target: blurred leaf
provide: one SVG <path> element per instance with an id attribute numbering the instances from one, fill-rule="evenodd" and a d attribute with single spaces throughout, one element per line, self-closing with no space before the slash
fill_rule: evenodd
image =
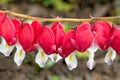
<path id="1" fill-rule="evenodd" d="M 67 32 L 70 30 L 70 26 L 66 25 L 64 25 L 64 31 Z"/>
<path id="2" fill-rule="evenodd" d="M 117 7 L 116 11 L 118 16 L 120 16 L 120 7 Z"/>
<path id="3" fill-rule="evenodd" d="M 37 64 L 33 66 L 35 66 L 35 74 L 39 73 L 39 72 L 42 68 Z"/>
<path id="4" fill-rule="evenodd" d="M 67 11 L 67 12 L 71 10 L 72 9 L 72 5 L 69 4 L 64 2 L 61 0 L 54 0 L 54 5 L 53 3 L 55 10 L 60 11 Z"/>
<path id="5" fill-rule="evenodd" d="M 24 63 L 26 64 L 31 62 L 32 61 L 30 57 L 28 57 L 24 59 L 23 62 Z"/>
<path id="6" fill-rule="evenodd" d="M 60 80 L 60 78 L 58 76 L 54 75 L 52 75 L 51 80 Z"/>
<path id="7" fill-rule="evenodd" d="M 72 9 L 72 5 L 68 3 L 66 3 L 62 0 L 44 0 L 43 4 L 45 5 L 43 6 L 53 6 L 56 11 L 70 11 Z"/>
<path id="8" fill-rule="evenodd" d="M 50 60 L 48 60 L 44 68 L 47 69 L 53 67 L 53 66 L 55 63 Z"/>
<path id="9" fill-rule="evenodd" d="M 32 2 L 41 2 L 43 0 L 29 0 Z"/>
<path id="10" fill-rule="evenodd" d="M 13 1 L 14 0 L 0 0 L 0 4 L 4 5 L 9 3 Z"/>
<path id="11" fill-rule="evenodd" d="M 30 24 L 31 24 L 33 20 L 27 19 L 24 21 L 26 22 Z"/>
<path id="12" fill-rule="evenodd" d="M 53 0 L 46 0 L 42 3 L 46 6 L 49 6 L 53 4 Z"/>
<path id="13" fill-rule="evenodd" d="M 89 52 L 88 51 L 84 52 L 78 52 L 77 50 L 77 58 L 80 59 L 87 59 L 89 55 Z"/>

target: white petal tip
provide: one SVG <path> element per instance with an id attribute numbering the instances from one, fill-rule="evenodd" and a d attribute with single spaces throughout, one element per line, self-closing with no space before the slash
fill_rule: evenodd
<path id="1" fill-rule="evenodd" d="M 0 45 L 0 52 L 4 54 L 6 57 L 10 56 L 11 53 L 14 48 L 14 46 L 9 46 L 3 38 L 2 37 L 2 41 Z"/>
<path id="2" fill-rule="evenodd" d="M 4 53 L 5 57 L 9 57 L 10 55 L 5 54 Z"/>
<path id="3" fill-rule="evenodd" d="M 66 65 L 67 63 L 67 68 L 70 70 L 72 70 L 77 67 L 77 59 L 75 55 L 75 53 L 70 54 L 68 57 L 65 58 Z"/>
<path id="4" fill-rule="evenodd" d="M 112 65 L 116 56 L 116 53 L 111 47 L 106 54 L 104 60 L 106 64 L 107 62 L 107 65 Z"/>
<path id="5" fill-rule="evenodd" d="M 113 61 L 114 60 L 110 59 L 107 61 L 104 62 L 108 64 L 106 65 L 112 65 L 113 63 Z"/>
<path id="6" fill-rule="evenodd" d="M 18 66 L 21 66 L 22 62 L 23 61 L 18 61 L 20 62 L 16 62 L 17 67 Z"/>
<path id="7" fill-rule="evenodd" d="M 35 62 L 42 68 L 45 66 L 45 62 L 43 61 L 44 62 L 39 62 L 36 58 Z"/>
<path id="8" fill-rule="evenodd" d="M 40 48 L 36 56 L 35 61 L 42 69 L 44 67 L 48 59 L 48 55 L 46 55 L 42 50 L 41 52 Z"/>
<path id="9" fill-rule="evenodd" d="M 95 61 L 89 61 L 87 62 L 87 66 L 90 70 L 94 70 L 92 69 L 94 68 L 96 64 Z"/>
<path id="10" fill-rule="evenodd" d="M 54 54 L 49 55 L 49 57 L 52 61 L 53 62 L 57 63 L 58 61 L 62 59 L 62 57 L 58 54 L 54 53 Z"/>
<path id="11" fill-rule="evenodd" d="M 70 70 L 72 70 L 76 68 L 78 66 L 76 65 L 77 66 L 67 65 L 67 68 Z"/>
<path id="12" fill-rule="evenodd" d="M 15 53 L 14 57 L 14 61 L 18 67 L 19 66 L 22 64 L 22 63 L 25 57 L 25 53 L 21 47 L 20 46 L 16 46 L 17 50 Z"/>

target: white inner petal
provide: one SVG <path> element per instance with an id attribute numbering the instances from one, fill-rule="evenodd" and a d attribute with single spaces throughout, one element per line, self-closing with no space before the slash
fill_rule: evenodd
<path id="1" fill-rule="evenodd" d="M 94 57 L 94 53 L 89 53 L 89 60 L 87 62 L 87 67 L 91 70 L 94 68 L 96 63 L 95 62 Z"/>
<path id="2" fill-rule="evenodd" d="M 69 56 L 65 58 L 65 61 L 69 70 L 72 70 L 77 67 L 77 59 L 75 53 L 76 52 L 72 52 Z"/>
<path id="3" fill-rule="evenodd" d="M 6 57 L 10 55 L 11 51 L 12 52 L 14 48 L 14 46 L 9 46 L 5 40 L 4 38 L 1 38 L 0 50 L 1 54 L 2 52 Z"/>
<path id="4" fill-rule="evenodd" d="M 54 53 L 54 54 L 49 55 L 49 57 L 53 62 L 57 62 L 63 58 L 58 54 Z"/>
<path id="5" fill-rule="evenodd" d="M 44 67 L 48 59 L 48 55 L 45 54 L 41 48 L 38 48 L 38 52 L 36 56 L 35 61 L 40 67 Z"/>
<path id="6" fill-rule="evenodd" d="M 104 59 L 105 63 L 107 63 L 109 65 L 113 64 L 113 62 L 116 56 L 116 51 L 115 51 L 111 48 L 109 48 L 107 53 L 106 54 Z"/>
<path id="7" fill-rule="evenodd" d="M 95 41 L 94 39 L 91 45 L 88 49 L 89 53 L 89 59 L 87 63 L 87 66 L 91 71 L 95 66 L 94 53 L 98 50 L 98 46 Z"/>
<path id="8" fill-rule="evenodd" d="M 18 65 L 16 66 L 20 66 L 22 63 L 25 57 L 25 52 L 22 48 L 20 44 L 19 46 L 19 43 L 15 45 L 17 49 L 14 55 L 14 62 Z"/>

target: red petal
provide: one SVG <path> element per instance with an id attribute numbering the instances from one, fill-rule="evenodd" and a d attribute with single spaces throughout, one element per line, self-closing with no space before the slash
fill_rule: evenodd
<path id="1" fill-rule="evenodd" d="M 72 44 L 71 41 L 71 39 L 74 39 L 75 35 L 75 31 L 71 30 L 64 36 L 64 38 L 62 44 L 62 53 L 60 53 L 61 56 L 65 58 L 66 57 L 72 53 L 75 49 Z"/>
<path id="2" fill-rule="evenodd" d="M 0 29 L 1 29 L 1 25 L 3 22 L 6 15 L 4 13 L 0 13 Z M 1 31 L 0 32 L 0 37 L 1 35 Z"/>
<path id="3" fill-rule="evenodd" d="M 39 32 L 40 34 L 42 31 L 42 24 L 41 24 L 37 21 L 33 21 L 31 25 L 32 25 L 34 32 L 34 43 L 37 43 L 38 39 Z"/>
<path id="4" fill-rule="evenodd" d="M 113 29 L 113 33 L 112 33 L 114 37 L 113 41 L 111 45 L 114 50 L 120 55 L 120 26 L 115 26 Z"/>
<path id="5" fill-rule="evenodd" d="M 84 22 L 86 23 L 82 23 L 79 27 L 78 25 L 75 35 L 75 39 L 79 47 L 80 48 L 76 50 L 83 52 L 89 47 L 90 47 L 91 44 L 93 40 L 94 35 L 93 34 L 91 30 L 91 26 L 90 23 Z"/>
<path id="6" fill-rule="evenodd" d="M 15 27 L 11 20 L 8 16 L 5 16 L 4 20 L 1 22 L 0 33 L 1 31 L 1 36 L 5 38 L 6 42 L 10 45 L 11 45 L 15 44 L 16 40 L 15 35 L 16 32 Z"/>
<path id="7" fill-rule="evenodd" d="M 39 44 L 33 44 L 29 47 L 31 48 L 26 49 L 26 52 L 31 52 L 37 49 L 38 45 Z"/>
<path id="8" fill-rule="evenodd" d="M 98 21 L 94 23 L 94 31 L 95 31 L 97 35 L 96 40 L 97 38 L 97 42 L 99 46 L 102 50 L 105 50 L 110 46 L 108 42 L 109 42 L 109 39 L 111 35 L 112 28 L 110 24 L 106 22 L 100 21 Z"/>
<path id="9" fill-rule="evenodd" d="M 55 42 L 55 37 L 53 31 L 51 30 L 52 29 L 47 26 L 45 26 L 43 30 L 42 34 L 39 35 L 39 43 L 41 47 L 45 52 L 47 54 L 51 54 L 51 49 Z"/>
<path id="10" fill-rule="evenodd" d="M 3 22 L 6 16 L 6 14 L 2 13 L 0 13 L 0 25 L 2 21 Z"/>
<path id="11" fill-rule="evenodd" d="M 22 24 L 20 20 L 18 19 L 12 19 L 12 21 L 14 25 L 16 30 L 16 33 L 17 35 L 22 27 Z"/>
<path id="12" fill-rule="evenodd" d="M 54 22 L 52 26 L 52 29 L 54 33 L 55 37 L 55 43 L 57 48 L 61 46 L 63 38 L 65 34 L 64 31 L 62 24 L 59 22 Z"/>
<path id="13" fill-rule="evenodd" d="M 18 37 L 20 43 L 25 51 L 27 52 L 28 50 L 31 46 L 33 42 L 34 38 L 34 33 L 33 29 L 31 25 L 27 23 L 26 22 L 23 26 L 23 27 L 20 31 Z"/>

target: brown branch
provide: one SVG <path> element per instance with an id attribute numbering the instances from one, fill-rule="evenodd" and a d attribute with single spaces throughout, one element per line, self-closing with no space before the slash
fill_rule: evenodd
<path id="1" fill-rule="evenodd" d="M 77 23 L 82 22 L 94 22 L 99 20 L 106 21 L 116 21 L 120 20 L 120 16 L 106 17 L 92 17 L 91 15 L 91 17 L 87 19 L 83 19 L 69 18 L 42 18 L 30 16 L 17 13 L 10 11 L 6 11 L 0 10 L 0 13 L 6 13 L 6 14 L 18 17 L 26 19 L 37 20 L 43 22 L 57 22 L 55 21 L 64 22 L 72 22 L 76 23 L 79 22 Z"/>

